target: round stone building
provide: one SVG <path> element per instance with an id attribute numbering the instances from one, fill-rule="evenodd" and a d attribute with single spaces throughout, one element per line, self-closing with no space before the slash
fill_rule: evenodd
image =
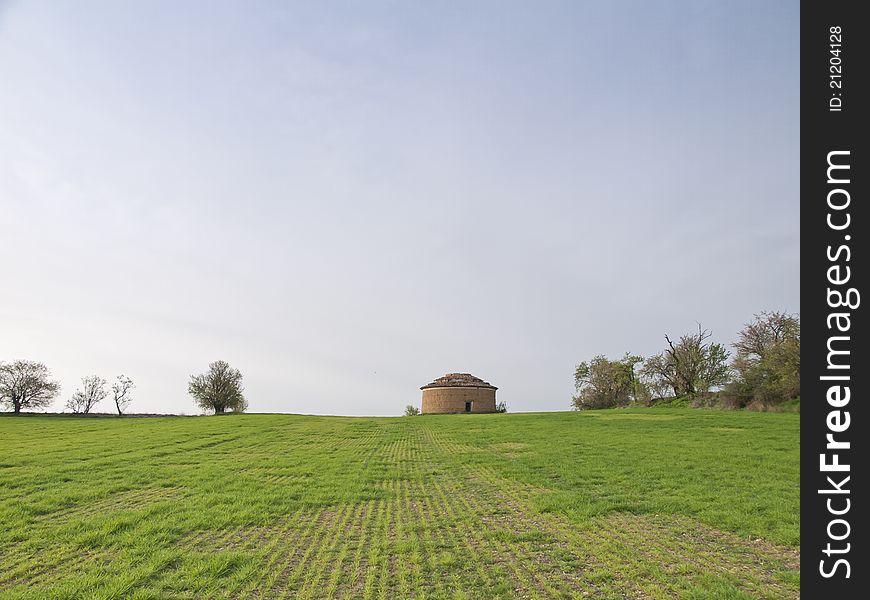
<path id="1" fill-rule="evenodd" d="M 479 378 L 467 373 L 449 373 L 420 388 L 422 392 L 422 414 L 451 413 L 491 413 L 496 412 L 496 402 L 495 395 L 497 388 Z"/>

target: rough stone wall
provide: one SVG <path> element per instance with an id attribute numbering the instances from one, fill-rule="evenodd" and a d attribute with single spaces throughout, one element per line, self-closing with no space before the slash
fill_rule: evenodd
<path id="1" fill-rule="evenodd" d="M 491 387 L 482 388 L 468 387 L 446 387 L 444 388 L 431 388 L 423 389 L 422 398 L 422 414 L 445 413 L 465 413 L 465 402 L 472 402 L 472 413 L 488 413 L 495 412 L 496 408 L 495 389 Z"/>

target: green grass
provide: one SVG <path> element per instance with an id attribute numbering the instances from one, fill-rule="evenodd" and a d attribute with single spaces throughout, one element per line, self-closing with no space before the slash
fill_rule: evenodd
<path id="1" fill-rule="evenodd" d="M 572 413 L 355 418 L 266 415 L 124 419 L 33 416 L 0 419 L 0 598 L 469 598 L 688 598 L 692 599 L 793 598 L 799 597 L 799 414 L 706 411 L 659 408 Z"/>

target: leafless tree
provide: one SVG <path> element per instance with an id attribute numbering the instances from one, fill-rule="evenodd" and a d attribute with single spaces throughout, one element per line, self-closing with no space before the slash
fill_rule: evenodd
<path id="1" fill-rule="evenodd" d="M 19 360 L 9 364 L 0 363 L 0 403 L 10 405 L 15 413 L 20 413 L 22 409 L 39 408 L 50 405 L 60 391 L 60 384 L 56 381 L 52 381 L 49 369 L 42 363 L 24 360 Z"/>
<path id="2" fill-rule="evenodd" d="M 76 391 L 73 395 L 67 402 L 66 406 L 74 413 L 88 414 L 95 405 L 106 398 L 108 393 L 105 388 L 106 380 L 96 375 L 92 375 L 82 379 L 82 387 Z"/>
<path id="3" fill-rule="evenodd" d="M 188 387 L 189 394 L 194 397 L 199 406 L 206 410 L 213 410 L 217 415 L 230 410 L 234 412 L 244 412 L 247 408 L 247 402 L 244 397 L 241 372 L 231 367 L 227 362 L 220 360 L 210 364 L 208 372 L 198 375 L 191 376 Z"/>
<path id="4" fill-rule="evenodd" d="M 728 352 L 721 344 L 710 341 L 712 333 L 699 324 L 697 333 L 683 335 L 676 344 L 666 333 L 665 337 L 668 347 L 665 351 L 646 360 L 642 370 L 644 377 L 666 383 L 674 392 L 675 396 L 685 396 L 692 397 L 724 385 L 729 381 Z"/>
<path id="5" fill-rule="evenodd" d="M 131 379 L 122 374 L 120 374 L 112 385 L 113 398 L 119 417 L 125 411 L 132 401 L 132 390 L 135 386 Z"/>

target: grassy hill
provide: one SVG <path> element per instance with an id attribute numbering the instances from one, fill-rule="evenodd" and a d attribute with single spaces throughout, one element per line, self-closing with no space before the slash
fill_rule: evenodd
<path id="1" fill-rule="evenodd" d="M 0 595 L 4 598 L 571 598 L 798 598 L 799 577 L 799 414 L 639 409 L 578 413 L 430 416 L 406 418 L 353 418 L 276 415 L 102 419 L 38 416 L 0 418 Z"/>

